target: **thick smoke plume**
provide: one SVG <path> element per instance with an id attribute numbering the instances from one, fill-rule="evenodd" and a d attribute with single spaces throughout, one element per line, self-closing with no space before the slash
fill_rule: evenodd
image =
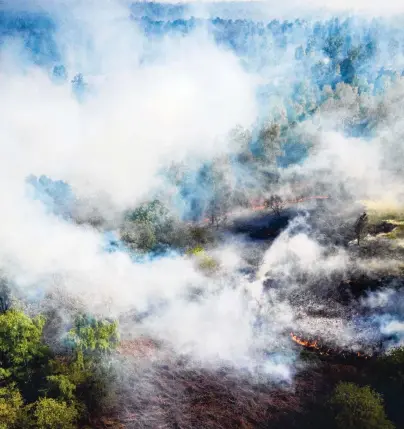
<path id="1" fill-rule="evenodd" d="M 5 37 L 0 49 L 0 192 L 3 198 L 0 219 L 0 270 L 31 311 L 57 311 L 62 325 L 53 336 L 61 336 L 76 310 L 120 320 L 122 354 L 135 355 L 130 345 L 144 337 L 150 340 L 144 377 L 130 363 L 119 370 L 131 376 L 123 388 L 131 391 L 131 383 L 141 382 L 148 396 L 166 388 L 155 386 L 164 368 L 153 363 L 166 363 L 168 372 L 186 368 L 193 378 L 227 368 L 222 385 L 231 386 L 234 378 L 248 379 L 247 388 L 253 391 L 258 382 L 267 381 L 270 391 L 275 386 L 293 386 L 296 375 L 304 366 L 289 334 L 296 332 L 309 337 L 319 336 L 329 345 L 354 352 L 403 344 L 401 240 L 393 244 L 381 231 L 369 231 L 362 247 L 356 244 L 353 224 L 365 208 L 360 204 L 371 199 L 379 214 L 391 200 L 401 208 L 404 153 L 402 149 L 403 121 L 396 113 L 402 111 L 404 81 L 400 72 L 379 73 L 386 56 L 363 36 L 363 53 L 351 39 L 349 50 L 329 34 L 326 45 L 314 52 L 315 36 L 322 41 L 321 27 L 301 22 L 283 38 L 274 31 L 256 50 L 237 52 L 224 44 L 219 30 L 204 22 L 182 33 L 152 34 L 148 22 L 131 17 L 127 3 L 67 1 L 64 5 L 44 1 L 30 4 L 30 13 L 43 13 L 43 31 L 49 31 L 49 45 L 28 49 L 19 34 Z M 222 243 L 209 251 L 212 261 L 179 245 L 169 252 L 139 254 L 129 246 L 148 233 L 128 218 L 128 213 L 157 197 L 168 206 L 173 224 L 185 238 L 185 220 L 198 232 L 210 221 L 210 230 Z M 396 54 L 391 65 L 395 70 L 402 70 L 404 38 L 397 37 Z M 275 193 L 283 203 L 280 213 L 270 213 L 264 202 Z M 345 25 L 362 36 L 370 24 L 362 17 Z M 22 2 L 4 9 L 14 15 L 28 7 Z M 389 36 L 377 30 L 379 47 L 390 43 Z M 168 395 L 183 387 L 174 380 L 164 393 Z M 361 297 L 364 280 L 377 286 Z M 116 248 L 106 248 L 106 238 L 113 236 Z M 185 402 L 176 396 L 178 414 Z M 235 233 L 242 230 L 251 233 L 249 238 Z M 154 408 L 142 418 L 156 415 Z M 265 207 L 262 220 L 256 212 Z M 267 241 L 255 240 L 261 233 Z M 316 74 L 318 86 L 310 80 Z M 204 262 L 211 270 L 200 269 Z"/>

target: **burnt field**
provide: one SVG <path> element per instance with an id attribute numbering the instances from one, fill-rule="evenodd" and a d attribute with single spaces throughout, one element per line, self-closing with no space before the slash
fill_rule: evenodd
<path id="1" fill-rule="evenodd" d="M 161 363 L 158 358 L 153 361 L 153 353 L 159 353 L 148 340 L 139 344 L 133 342 L 131 347 L 127 344 L 121 354 L 129 378 L 126 381 L 128 390 L 121 392 L 124 401 L 119 408 L 115 418 L 128 428 L 243 428 L 295 428 L 320 428 L 330 418 L 324 404 L 338 381 L 363 382 L 377 360 L 378 351 L 371 355 L 358 352 L 349 352 L 321 344 L 321 339 L 306 340 L 291 333 L 290 340 L 299 350 L 303 364 L 300 370 L 295 375 L 293 385 L 274 383 L 262 376 L 257 378 L 233 369 L 224 367 L 220 370 L 203 370 L 191 367 L 186 360 L 179 360 L 172 356 L 170 362 Z M 144 352 L 145 342 L 149 347 L 146 358 Z M 136 386 L 142 386 L 142 390 L 136 390 Z"/>

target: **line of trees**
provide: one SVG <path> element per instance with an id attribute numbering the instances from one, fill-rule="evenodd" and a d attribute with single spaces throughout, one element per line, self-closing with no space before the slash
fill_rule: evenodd
<path id="1" fill-rule="evenodd" d="M 115 348 L 118 342 L 117 324 L 115 322 L 101 321 L 81 315 L 76 318 L 74 325 L 65 337 L 66 353 L 56 355 L 44 341 L 43 330 L 47 320 L 42 316 L 31 318 L 19 309 L 9 308 L 0 315 L 0 429 L 72 429 L 90 422 L 93 416 L 111 409 L 113 405 L 111 398 L 110 383 L 113 373 L 104 367 L 104 357 Z"/>

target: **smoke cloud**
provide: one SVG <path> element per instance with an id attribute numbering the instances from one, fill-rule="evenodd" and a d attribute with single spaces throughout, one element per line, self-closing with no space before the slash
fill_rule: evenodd
<path id="1" fill-rule="evenodd" d="M 306 81 L 292 103 L 285 103 L 295 92 L 299 74 L 309 75 L 315 65 L 327 71 L 331 62 L 325 52 L 305 55 L 307 63 L 298 63 L 297 49 L 309 39 L 304 30 L 281 55 L 280 42 L 268 36 L 268 60 L 277 66 L 261 66 L 258 60 L 247 67 L 234 51 L 217 42 L 207 26 L 200 26 L 184 35 L 172 34 L 159 38 L 144 34 L 139 23 L 131 19 L 125 3 L 76 1 L 60 6 L 55 2 L 33 2 L 29 9 L 46 11 L 52 18 L 55 28 L 52 34 L 55 52 L 44 66 L 38 58 L 33 62 L 20 39 L 10 37 L 1 45 L 0 86 L 0 191 L 3 197 L 0 218 L 0 269 L 14 284 L 20 294 L 49 307 L 61 308 L 65 299 L 72 297 L 71 305 L 101 316 L 121 318 L 122 333 L 129 338 L 150 337 L 203 368 L 218 368 L 227 364 L 277 381 L 292 382 L 298 354 L 289 332 L 299 331 L 349 350 L 358 350 L 388 335 L 403 336 L 403 322 L 399 318 L 401 293 L 394 291 L 369 293 L 367 298 L 348 307 L 341 291 L 350 278 L 400 271 L 399 257 L 392 257 L 391 243 L 373 240 L 386 247 L 386 255 L 373 254 L 369 237 L 366 255 L 353 246 L 352 226 L 360 211 L 353 201 L 389 199 L 402 204 L 402 123 L 396 112 L 402 110 L 403 77 L 396 76 L 379 96 L 355 89 L 341 81 L 315 92 Z M 276 238 L 260 246 L 251 239 L 237 239 L 228 231 L 223 232 L 222 244 L 210 253 L 220 268 L 209 275 L 198 269 L 194 257 L 175 251 L 161 257 L 149 255 L 140 261 L 125 247 L 112 252 L 105 251 L 105 230 L 61 216 L 35 195 L 36 179 L 26 180 L 43 175 L 69 184 L 68 211 L 76 210 L 85 217 L 94 210 L 118 230 L 126 212 L 156 195 L 177 196 L 189 185 L 188 194 L 214 194 L 225 213 L 231 218 L 234 201 L 250 203 L 252 187 L 260 197 L 276 191 L 286 198 L 299 198 L 296 181 L 307 194 L 331 197 L 324 210 L 310 203 L 285 208 L 286 225 Z M 273 132 L 273 158 L 282 158 L 284 166 L 264 157 L 256 168 L 249 168 L 245 160 L 259 159 L 260 130 L 262 123 Z M 212 163 L 223 187 L 208 188 L 197 173 Z M 364 117 L 371 117 L 367 138 L 349 133 Z M 295 162 L 288 160 L 295 139 L 301 143 L 303 155 Z M 261 95 L 270 94 L 264 107 L 258 103 Z M 365 314 L 369 307 L 380 312 L 376 317 Z M 25 3 L 15 4 L 14 11 L 25 10 Z M 176 182 L 167 178 L 178 167 Z M 233 129 L 241 130 L 236 143 Z M 399 68 L 403 58 L 399 55 L 395 65 Z M 283 132 L 289 121 L 294 126 Z M 322 100 L 318 109 L 311 106 Z"/>

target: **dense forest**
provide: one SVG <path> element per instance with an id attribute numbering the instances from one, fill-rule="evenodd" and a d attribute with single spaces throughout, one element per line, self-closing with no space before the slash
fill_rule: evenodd
<path id="1" fill-rule="evenodd" d="M 268 19 L 257 4 L 252 15 L 242 3 L 206 6 L 204 14 L 191 5 L 141 2 L 128 7 L 114 2 L 66 2 L 56 7 L 41 1 L 25 5 L 0 4 L 0 164 L 2 204 L 0 222 L 0 428 L 292 428 L 403 428 L 404 368 L 404 145 L 404 33 L 401 18 L 335 14 L 319 19 Z"/>

